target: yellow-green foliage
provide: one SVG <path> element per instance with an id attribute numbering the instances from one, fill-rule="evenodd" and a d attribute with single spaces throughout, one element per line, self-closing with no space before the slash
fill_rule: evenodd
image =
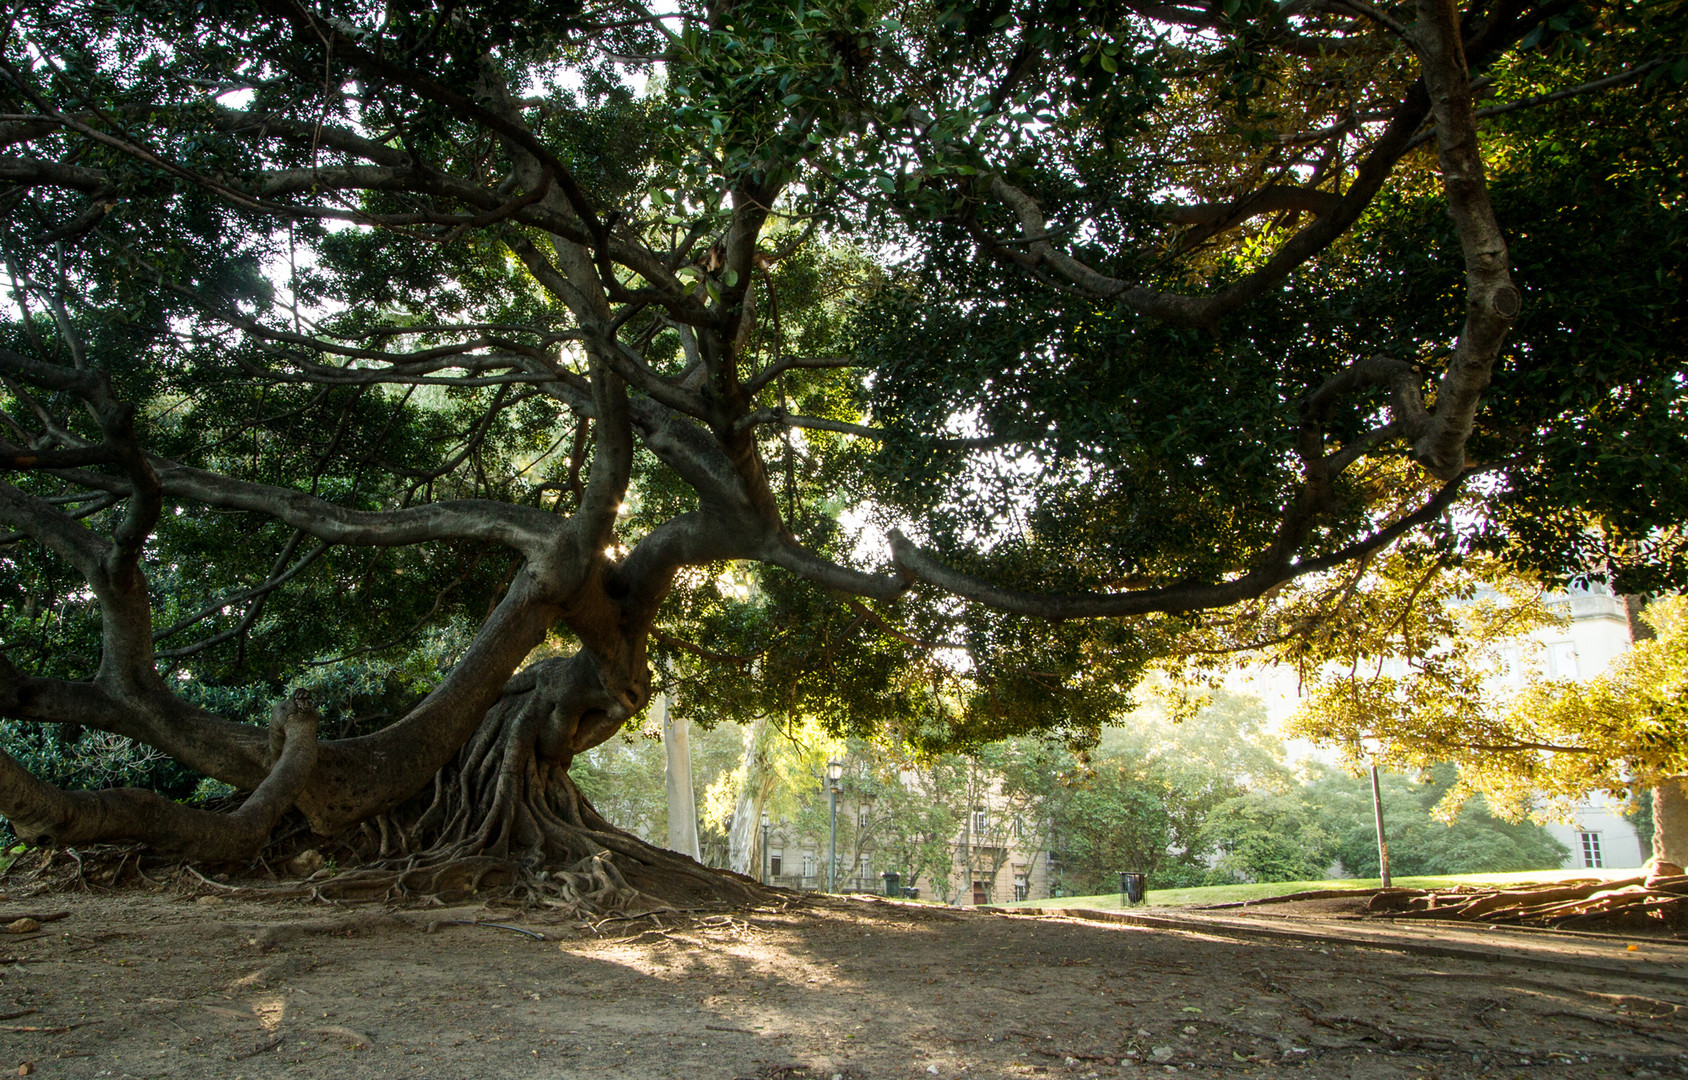
<path id="1" fill-rule="evenodd" d="M 1481 793 L 1501 817 L 1560 817 L 1592 791 L 1622 797 L 1667 775 L 1688 772 L 1688 728 L 1684 724 L 1684 693 L 1688 686 L 1688 601 L 1676 598 L 1653 604 L 1644 615 L 1658 637 L 1638 643 L 1602 674 L 1584 683 L 1544 678 L 1530 661 L 1536 648 L 1527 634 L 1555 622 L 1539 595 L 1521 580 L 1493 576 L 1481 592 L 1473 588 L 1469 568 L 1422 585 L 1407 603 L 1402 580 L 1381 582 L 1384 609 L 1394 609 L 1393 618 L 1372 631 L 1356 633 L 1347 663 L 1326 665 L 1307 678 L 1307 699 L 1285 731 L 1337 749 L 1345 765 L 1355 770 L 1373 760 L 1389 769 L 1406 772 L 1449 760 L 1459 768 L 1459 779 L 1439 807 L 1439 816 L 1452 817 L 1471 795 Z M 1521 666 L 1528 677 L 1515 688 L 1499 678 L 1509 662 Z M 1405 672 L 1381 658 L 1405 661 Z"/>

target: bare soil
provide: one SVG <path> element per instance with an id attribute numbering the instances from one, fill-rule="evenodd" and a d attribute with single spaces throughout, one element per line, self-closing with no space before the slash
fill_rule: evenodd
<path id="1" fill-rule="evenodd" d="M 1670 1076 L 1688 1072 L 1688 979 L 1545 968 L 1536 954 L 1485 962 L 1334 943 L 1235 939 L 1202 932 L 846 899 L 803 899 L 726 914 L 665 915 L 597 924 L 481 903 L 448 909 L 355 907 L 129 892 L 43 896 L 0 904 L 0 914 L 71 912 L 36 932 L 0 937 L 0 1076 L 209 1078 L 424 1077 L 440 1080 L 553 1077 L 869 1080 L 934 1077 L 1377 1077 Z"/>

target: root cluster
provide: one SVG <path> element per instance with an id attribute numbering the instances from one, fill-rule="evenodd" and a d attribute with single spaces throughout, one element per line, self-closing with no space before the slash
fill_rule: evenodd
<path id="1" fill-rule="evenodd" d="M 1677 933 L 1688 929 L 1688 875 L 1680 874 L 1639 876 L 1620 880 L 1585 880 L 1507 889 L 1461 887 L 1444 890 L 1394 889 L 1376 892 L 1366 905 L 1369 911 L 1395 919 L 1436 919 L 1583 929 L 1666 929 Z"/>
<path id="2" fill-rule="evenodd" d="M 425 900 L 446 903 L 483 895 L 560 909 L 581 919 L 757 901 L 764 890 L 748 878 L 703 866 L 685 856 L 648 844 L 602 819 L 568 774 L 573 751 L 558 731 L 574 732 L 580 721 L 559 725 L 559 702 L 578 697 L 579 662 L 546 660 L 528 669 L 533 675 L 489 710 L 472 738 L 419 795 L 334 837 L 314 836 L 299 812 L 265 829 L 269 839 L 254 861 L 243 856 L 236 868 L 227 855 L 186 853 L 186 862 L 125 848 L 99 848 L 100 870 L 90 869 L 91 848 L 41 847 L 20 858 L 6 876 L 26 891 L 116 886 L 132 882 L 162 888 L 158 875 L 197 892 L 341 902 Z M 231 820 L 241 815 L 256 794 L 208 807 Z M 206 862 L 234 873 L 209 876 L 199 871 Z"/>

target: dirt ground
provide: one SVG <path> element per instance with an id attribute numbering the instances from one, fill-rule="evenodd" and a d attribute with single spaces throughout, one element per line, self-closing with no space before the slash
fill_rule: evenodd
<path id="1" fill-rule="evenodd" d="M 832 898 L 716 916 L 670 916 L 592 925 L 494 906 L 390 910 L 124 892 L 10 900 L 0 913 L 70 911 L 37 933 L 0 937 L 0 1076 L 207 1078 L 423 1077 L 444 1080 L 570 1077 L 838 1080 L 941 1077 L 1382 1077 L 1669 1076 L 1688 1073 L 1688 974 L 1562 971 L 1531 957 L 1487 963 L 1334 943 L 1234 939 L 1205 932 Z M 496 921 L 538 936 L 470 922 Z"/>

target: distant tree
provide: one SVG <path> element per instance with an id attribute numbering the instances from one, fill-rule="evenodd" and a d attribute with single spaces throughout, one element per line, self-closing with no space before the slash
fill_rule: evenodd
<path id="1" fill-rule="evenodd" d="M 1470 783 L 1510 809 L 1520 807 L 1538 790 L 1561 804 L 1589 791 L 1604 791 L 1619 799 L 1636 790 L 1651 789 L 1652 846 L 1655 859 L 1679 866 L 1688 865 L 1688 598 L 1672 597 L 1648 606 L 1641 616 L 1653 635 L 1632 645 L 1607 671 L 1583 683 L 1536 682 L 1525 689 L 1503 716 L 1499 734 L 1504 753 L 1486 755 L 1487 766 L 1472 762 Z"/>
<path id="2" fill-rule="evenodd" d="M 1153 785 L 1161 787 L 1170 830 L 1169 847 L 1152 880 L 1160 888 L 1204 883 L 1210 874 L 1211 843 L 1203 831 L 1207 817 L 1218 804 L 1249 791 L 1284 791 L 1294 786 L 1295 778 L 1285 759 L 1285 746 L 1271 725 L 1263 704 L 1252 696 L 1220 690 L 1203 692 L 1189 699 L 1172 686 L 1160 684 L 1161 693 L 1125 721 L 1105 731 L 1096 758 L 1110 756 L 1136 760 Z"/>
<path id="3" fill-rule="evenodd" d="M 572 770 L 581 789 L 607 821 L 659 846 L 667 845 L 667 797 L 665 752 L 657 726 L 647 724 L 625 727 L 616 737 L 580 755 Z M 726 835 L 722 822 L 712 820 L 707 812 L 708 788 L 740 766 L 743 747 L 743 726 L 730 722 L 693 726 L 691 742 L 695 803 L 692 811 L 698 816 L 700 842 L 707 865 L 726 866 Z"/>
<path id="4" fill-rule="evenodd" d="M 1116 887 L 1115 871 L 1131 869 L 1149 872 L 1156 888 L 1200 884 L 1209 878 L 1212 841 L 1202 830 L 1212 808 L 1249 790 L 1276 791 L 1293 785 L 1281 741 L 1267 730 L 1266 712 L 1257 699 L 1221 691 L 1190 699 L 1163 685 L 1161 694 L 1102 730 L 1098 747 L 1081 753 L 1057 744 L 1019 740 L 1038 749 L 1009 760 L 1021 763 L 1006 772 L 1007 784 L 1039 811 L 1026 817 L 1045 823 L 1048 835 L 1037 837 L 1056 851 L 1060 887 L 1067 893 L 1106 892 Z"/>
<path id="5" fill-rule="evenodd" d="M 936 899 L 954 900 L 953 870 L 954 848 L 965 806 L 965 767 L 954 754 L 931 759 L 901 759 L 896 755 L 878 754 L 872 784 L 874 796 L 871 806 L 876 857 L 882 870 L 898 871 L 903 885 L 913 887 L 917 881 L 928 881 L 937 891 Z"/>
<path id="6" fill-rule="evenodd" d="M 1117 887 L 1116 870 L 1139 870 L 1153 874 L 1168 857 L 1174 841 L 1166 787 L 1145 779 L 1127 762 L 1112 758 L 1097 764 L 1083 781 L 1072 782 L 1072 790 L 1057 802 L 1052 830 L 1059 843 L 1060 884 L 1064 892 L 1083 895 L 1113 891 Z"/>
<path id="7" fill-rule="evenodd" d="M 1206 838 L 1218 851 L 1217 869 L 1232 874 L 1236 879 L 1266 882 L 1322 879 L 1338 851 L 1338 837 L 1323 823 L 1321 816 L 1301 791 L 1251 793 L 1221 802 L 1208 816 L 1203 830 Z"/>
<path id="8" fill-rule="evenodd" d="M 1456 782 L 1456 771 L 1450 763 L 1432 769 L 1426 783 L 1393 773 L 1383 773 L 1381 779 L 1392 872 L 1401 876 L 1512 872 L 1558 868 L 1570 852 L 1542 828 L 1531 821 L 1507 821 L 1491 815 L 1481 795 L 1467 801 L 1453 821 L 1440 821 L 1434 814 L 1445 794 Z M 1328 770 L 1305 790 L 1305 798 L 1325 829 L 1336 838 L 1336 853 L 1347 876 L 1374 877 L 1380 874 L 1370 782 L 1336 770 Z"/>

